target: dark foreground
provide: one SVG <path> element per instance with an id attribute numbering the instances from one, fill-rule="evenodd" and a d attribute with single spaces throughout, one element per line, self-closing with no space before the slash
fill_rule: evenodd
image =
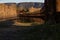
<path id="1" fill-rule="evenodd" d="M 11 25 L 5 25 L 7 24 L 3 25 L 2 24 L 1 22 L 0 27 L 1 27 L 0 30 L 0 40 L 59 40 L 60 38 L 59 39 L 60 35 L 59 36 L 60 32 L 59 30 L 60 28 L 60 24 L 46 25 L 48 24 L 34 26 L 28 27 L 17 26 Z"/>

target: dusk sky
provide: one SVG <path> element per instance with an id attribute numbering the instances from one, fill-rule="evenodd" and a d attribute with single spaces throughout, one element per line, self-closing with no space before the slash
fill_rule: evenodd
<path id="1" fill-rule="evenodd" d="M 11 3 L 16 2 L 14 3 L 25 2 L 40 2 L 44 3 L 44 0 L 0 0 L 0 3 Z"/>

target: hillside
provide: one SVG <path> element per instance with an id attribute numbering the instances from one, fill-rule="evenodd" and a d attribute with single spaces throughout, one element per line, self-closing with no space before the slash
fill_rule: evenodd
<path id="1" fill-rule="evenodd" d="M 3 21 L 6 21 L 7 20 L 17 19 L 17 14 L 19 16 L 18 13 L 21 13 L 20 10 L 21 10 L 21 8 L 19 9 L 19 7 L 23 7 L 23 10 L 25 10 L 25 8 L 29 8 L 29 9 L 26 9 L 26 10 L 29 10 L 29 11 L 27 11 L 27 13 L 32 13 L 35 14 L 37 12 L 39 13 L 40 12 L 40 9 L 43 6 L 42 4 L 44 3 L 38 3 L 38 2 L 25 2 L 25 3 L 18 3 L 17 5 L 16 3 L 2 3 L 2 4 L 0 4 L 0 9 L 1 11 L 0 11 L 0 14 L 1 16 L 0 16 L 0 21 L 4 20 Z M 36 22 L 39 22 L 39 23 L 42 22 L 40 18 L 31 18 L 31 19 L 30 18 L 25 18 L 24 17 L 18 20 L 23 20 L 25 22 L 25 20 L 29 20 L 30 19 L 30 21 L 34 21 L 35 22 L 36 21 Z M 20 12 L 17 12 L 17 8 L 19 9 L 18 11 Z M 26 13 L 26 11 L 23 11 L 22 13 L 25 12 Z M 26 7 L 24 8 L 24 7 Z M 42 5 L 42 6 L 41 5 Z M 38 16 L 38 15 L 37 15 Z M 44 21 L 43 22 L 44 22 Z"/>

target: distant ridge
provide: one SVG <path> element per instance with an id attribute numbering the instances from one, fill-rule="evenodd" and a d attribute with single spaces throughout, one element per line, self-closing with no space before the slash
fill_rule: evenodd
<path id="1" fill-rule="evenodd" d="M 14 4 L 18 7 L 23 7 L 28 8 L 32 7 L 32 6 L 36 8 L 40 8 L 44 6 L 44 3 L 38 2 L 21 2 L 19 3 L 5 3 L 3 4 L 9 5 Z"/>
<path id="2" fill-rule="evenodd" d="M 20 2 L 22 3 L 18 3 L 17 6 L 19 7 L 23 7 L 28 8 L 32 7 L 32 6 L 36 8 L 40 8 L 44 6 L 44 3 L 36 2 Z"/>

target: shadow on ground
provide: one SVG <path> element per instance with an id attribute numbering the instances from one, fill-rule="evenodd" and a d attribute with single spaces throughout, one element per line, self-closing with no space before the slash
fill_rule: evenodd
<path id="1" fill-rule="evenodd" d="M 6 22 L 1 22 L 0 25 L 1 29 L 0 27 L 0 40 L 59 40 L 59 36 L 60 32 L 59 34 L 60 30 L 59 32 L 60 24 L 46 25 L 48 24 L 34 26 L 26 27 L 19 26 L 15 26 L 11 25 L 14 23 L 11 21 L 4 21 Z"/>

